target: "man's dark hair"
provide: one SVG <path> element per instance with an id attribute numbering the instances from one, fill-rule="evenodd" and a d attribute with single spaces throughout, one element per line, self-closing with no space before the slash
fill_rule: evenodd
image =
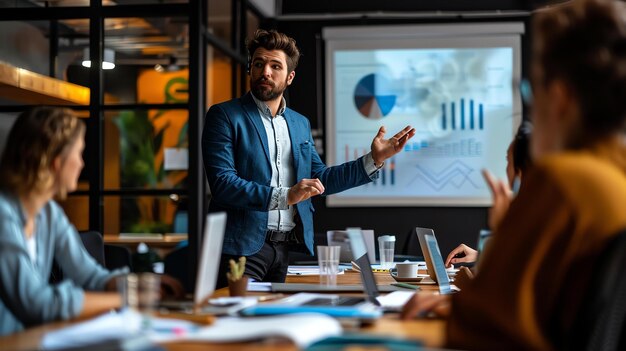
<path id="1" fill-rule="evenodd" d="M 282 50 L 286 55 L 286 57 L 288 72 L 294 71 L 298 64 L 300 53 L 295 40 L 284 34 L 273 30 L 267 31 L 259 28 L 254 34 L 253 38 L 248 40 L 246 44 L 247 46 L 249 61 L 252 60 L 254 54 L 257 49 L 261 47 L 267 50 Z"/>
<path id="2" fill-rule="evenodd" d="M 524 174 L 532 164 L 530 153 L 530 140 L 532 129 L 532 124 L 528 121 L 523 121 L 520 125 L 514 138 L 512 148 L 513 169 L 517 172 Z"/>
<path id="3" fill-rule="evenodd" d="M 544 81 L 534 82 L 546 86 L 554 80 L 561 80 L 569 87 L 577 100 L 581 113 L 583 133 L 593 141 L 624 128 L 626 117 L 626 15 L 625 4 L 618 1 L 606 0 L 576 0 L 539 13 L 534 22 L 535 58 Z"/>

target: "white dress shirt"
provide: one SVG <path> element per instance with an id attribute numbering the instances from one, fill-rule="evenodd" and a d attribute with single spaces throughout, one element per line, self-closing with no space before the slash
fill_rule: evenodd
<path id="1" fill-rule="evenodd" d="M 268 209 L 268 230 L 290 231 L 294 228 L 296 224 L 294 220 L 295 212 L 295 206 L 288 206 L 287 201 L 287 197 L 290 187 L 296 184 L 295 169 L 294 171 L 291 143 L 287 122 L 283 115 L 286 108 L 286 102 L 283 96 L 276 115 L 272 116 L 271 110 L 264 102 L 259 100 L 252 94 L 251 94 L 260 114 L 268 139 L 268 146 L 272 172 L 270 185 L 273 189 L 270 203 Z M 370 176 L 378 170 L 374 162 L 370 151 L 363 159 L 363 163 L 366 173 Z"/>

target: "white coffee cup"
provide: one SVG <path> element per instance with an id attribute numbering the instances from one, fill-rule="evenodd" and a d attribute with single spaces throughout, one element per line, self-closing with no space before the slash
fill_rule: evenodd
<path id="1" fill-rule="evenodd" d="M 402 263 L 396 263 L 396 269 L 397 277 L 400 278 L 416 278 L 418 274 L 418 263 L 404 262 Z"/>

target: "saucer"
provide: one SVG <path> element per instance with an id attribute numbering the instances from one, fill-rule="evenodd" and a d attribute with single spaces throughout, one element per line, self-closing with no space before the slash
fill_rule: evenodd
<path id="1" fill-rule="evenodd" d="M 390 271 L 390 274 L 393 278 L 395 280 L 398 282 L 410 282 L 424 284 L 434 284 L 435 282 L 430 279 L 426 279 L 425 280 L 426 276 L 422 276 L 406 278 L 398 277 L 396 271 Z"/>

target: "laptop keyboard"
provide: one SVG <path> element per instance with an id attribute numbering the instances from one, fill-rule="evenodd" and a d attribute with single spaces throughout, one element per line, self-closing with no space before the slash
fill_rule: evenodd
<path id="1" fill-rule="evenodd" d="M 354 297 L 340 296 L 342 297 L 330 298 L 316 298 L 306 302 L 302 305 L 311 306 L 353 306 L 358 304 L 364 302 L 364 299 L 359 297 Z"/>

